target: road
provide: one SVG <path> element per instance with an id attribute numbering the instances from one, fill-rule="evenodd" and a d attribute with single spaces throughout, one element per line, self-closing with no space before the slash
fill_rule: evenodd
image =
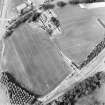
<path id="1" fill-rule="evenodd" d="M 3 35 L 5 32 L 5 21 L 6 23 L 5 19 L 7 12 L 7 8 L 9 0 L 3 0 L 2 10 L 1 11 L 1 15 L 0 20 L 1 18 L 0 23 L 0 40 L 1 40 Z M 1 68 L 3 58 L 2 54 L 4 53 L 2 52 L 0 52 L 0 70 Z"/>
<path id="2" fill-rule="evenodd" d="M 99 56 L 95 58 L 93 62 L 90 63 L 90 64 L 83 68 L 80 74 L 81 75 L 74 74 L 73 78 L 72 76 L 71 78 L 71 74 L 64 79 L 66 80 L 63 80 L 59 86 L 54 90 L 50 93 L 50 97 L 46 96 L 42 99 L 40 100 L 44 100 L 46 102 L 50 101 L 62 94 L 66 91 L 72 87 L 75 82 L 82 80 L 86 78 L 87 77 L 83 75 L 87 75 L 88 76 L 92 74 L 90 73 L 93 73 L 99 70 L 99 69 L 104 70 L 104 63 L 103 62 L 105 59 L 104 60 L 105 54 L 104 55 L 105 51 L 104 49 Z M 2 12 L 3 10 L 2 15 L 1 19 L 2 18 L 5 18 L 6 13 L 7 9 L 7 1 L 9 0 L 4 0 L 5 2 L 4 1 L 4 6 Z M 1 27 L 4 26 L 5 22 L 3 20 L 1 23 Z M 20 49 L 19 52 L 21 49 L 20 47 Z M 41 70 L 40 72 L 42 72 Z M 36 41 L 37 43 L 37 40 Z M 18 46 L 17 47 L 18 49 Z"/>
<path id="3" fill-rule="evenodd" d="M 70 90 L 71 87 L 72 89 L 73 85 L 74 84 L 79 81 L 81 81 L 85 79 L 90 76 L 99 71 L 105 71 L 105 49 L 94 59 L 92 59 L 94 60 L 90 62 L 87 66 L 82 69 L 79 75 L 75 73 L 74 76 L 71 76 L 71 74 L 64 79 L 60 84 L 60 86 L 59 84 L 57 88 L 56 88 L 50 93 L 44 97 L 40 99 L 39 100 L 43 101 L 45 104 L 52 101 L 53 100 L 65 93 L 65 91 Z"/>
<path id="4" fill-rule="evenodd" d="M 5 19 L 4 18 L 6 17 L 8 4 L 9 2 L 9 0 L 4 0 L 3 3 L 2 11 L 1 14 L 2 12 L 1 17 L 2 20 L 0 22 L 0 34 L 1 32 L 0 38 L 1 40 L 2 35 L 4 32 L 5 31 L 1 29 L 4 29 L 5 23 Z M 4 19 L 4 20 L 3 21 L 3 19 Z"/>

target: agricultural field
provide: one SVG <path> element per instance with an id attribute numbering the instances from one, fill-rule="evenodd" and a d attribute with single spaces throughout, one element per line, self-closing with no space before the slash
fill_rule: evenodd
<path id="1" fill-rule="evenodd" d="M 40 29 L 34 27 L 33 28 L 31 24 L 22 24 L 20 27 L 15 30 L 11 37 L 6 40 L 5 41 L 5 60 L 6 58 L 5 64 L 2 65 L 3 69 L 8 71 L 15 76 L 18 81 L 26 88 L 31 90 L 35 93 L 39 94 L 43 96 L 50 92 L 64 80 L 66 76 L 71 73 L 71 69 L 68 70 L 61 57 L 58 52 L 58 49 L 56 48 L 54 43 L 49 39 L 48 34 L 44 31 Z M 70 58 L 78 64 L 82 63 L 83 61 L 88 55 L 91 51 L 105 36 L 105 29 L 98 23 L 97 19 L 99 18 L 103 20 L 104 23 L 105 21 L 105 15 L 103 11 L 105 11 L 105 8 L 104 8 L 89 10 L 79 8 L 79 6 L 71 6 L 69 5 L 64 8 L 58 8 L 54 9 L 55 13 L 58 15 L 58 19 L 59 19 L 61 23 L 62 33 L 59 37 L 57 37 L 56 43 L 67 57 Z M 6 18 L 8 18 L 15 15 L 16 13 L 15 7 L 20 4 L 21 4 L 23 0 L 11 0 L 8 4 L 8 9 L 7 13 Z M 98 99 L 104 91 L 105 87 L 103 86 L 99 91 L 97 95 Z M 80 99 L 77 105 L 82 105 L 81 102 L 87 98 L 91 99 L 91 96 L 87 96 L 87 97 Z M 104 101 L 100 97 L 100 101 Z M 0 9 L 2 8 L 0 5 Z M 104 96 L 105 94 L 103 94 L 103 98 Z M 85 104 L 88 105 L 90 104 Z"/>
<path id="2" fill-rule="evenodd" d="M 48 36 L 45 32 L 38 29 L 35 29 L 31 28 L 28 24 L 26 25 L 20 26 L 18 30 L 17 28 L 15 32 L 14 32 L 12 37 L 5 42 L 6 44 L 6 49 L 5 53 L 7 61 L 5 68 L 7 69 L 15 75 L 16 75 L 17 79 L 21 81 L 22 83 L 27 84 L 27 82 L 32 84 L 30 85 L 29 83 L 28 87 L 32 86 L 31 89 L 33 89 L 36 93 L 45 94 L 49 92 L 57 86 L 71 71 L 66 69 L 66 67 L 64 64 L 62 59 L 58 53 L 57 49 L 53 46 L 56 46 L 49 40 Z"/>
<path id="3" fill-rule="evenodd" d="M 60 47 L 68 57 L 75 61 L 78 64 L 80 64 L 87 56 L 96 45 L 103 39 L 105 34 L 103 33 L 105 32 L 103 27 L 98 23 L 97 18 L 99 18 L 103 20 L 104 23 L 105 19 L 104 18 L 105 16 L 103 12 L 105 9 L 105 8 L 104 8 L 89 10 L 79 8 L 79 6 L 68 6 L 63 9 L 59 9 L 55 10 L 61 23 L 61 26 L 63 31 L 62 35 L 58 38 L 58 44 Z"/>
<path id="4" fill-rule="evenodd" d="M 17 14 L 16 11 L 16 6 L 20 5 L 23 1 L 24 0 L 8 0 L 8 5 L 7 18 L 12 17 L 13 17 Z"/>

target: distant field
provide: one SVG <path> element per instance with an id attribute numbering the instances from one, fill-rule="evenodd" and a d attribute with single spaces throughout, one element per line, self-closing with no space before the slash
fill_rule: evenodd
<path id="1" fill-rule="evenodd" d="M 82 9 L 77 6 L 68 6 L 63 9 L 58 9 L 54 11 L 58 14 L 58 17 L 61 22 L 61 24 L 63 32 L 61 36 L 61 37 L 58 38 L 58 43 L 59 45 L 66 55 L 77 63 L 80 64 L 87 56 L 96 45 L 97 44 L 104 38 L 104 30 L 102 26 L 97 22 L 97 18 L 101 18 L 101 19 L 105 18 L 105 15 L 103 11 L 105 10 L 105 8 L 90 10 Z"/>

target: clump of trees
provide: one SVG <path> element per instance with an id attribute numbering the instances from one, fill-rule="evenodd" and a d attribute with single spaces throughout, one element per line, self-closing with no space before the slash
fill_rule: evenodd
<path id="1" fill-rule="evenodd" d="M 54 9 L 55 7 L 55 5 L 53 4 L 42 4 L 40 8 L 41 9 L 45 10 L 45 11 L 49 9 Z"/>
<path id="2" fill-rule="evenodd" d="M 20 84 L 12 74 L 8 72 L 2 72 L 2 75 L 0 79 L 0 83 L 6 87 L 7 89 L 8 94 L 11 105 L 28 105 L 26 104 L 32 105 L 36 103 L 36 102 L 39 103 L 37 99 L 37 97 L 38 99 L 41 95 L 33 93 L 31 90 L 28 90 Z"/>
<path id="3" fill-rule="evenodd" d="M 79 99 L 85 96 L 92 94 L 95 90 L 100 88 L 101 87 L 104 82 L 105 84 L 105 73 L 103 72 L 97 72 L 96 74 L 90 77 L 89 77 L 81 82 L 77 83 L 78 84 L 74 86 L 74 88 L 69 91 L 67 91 L 64 95 L 60 97 L 56 100 L 52 101 L 54 102 L 49 103 L 49 105 L 52 105 L 52 103 L 55 103 L 55 105 L 75 105 L 75 104 L 78 100 Z"/>
<path id="4" fill-rule="evenodd" d="M 58 1 L 57 4 L 58 7 L 62 8 L 66 6 L 68 4 L 66 2 L 62 1 Z"/>
<path id="5" fill-rule="evenodd" d="M 85 60 L 81 63 L 79 67 L 80 69 L 87 65 L 87 64 L 97 56 L 98 56 L 98 55 L 105 47 L 105 37 L 103 41 L 102 41 L 97 45 L 96 46 L 92 51 L 87 57 L 86 60 Z"/>

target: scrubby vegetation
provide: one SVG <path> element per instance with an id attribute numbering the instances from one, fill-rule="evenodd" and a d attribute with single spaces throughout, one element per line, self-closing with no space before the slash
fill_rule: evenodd
<path id="1" fill-rule="evenodd" d="M 81 98 L 85 96 L 87 96 L 91 94 L 97 89 L 98 89 L 103 85 L 101 84 L 105 83 L 105 73 L 101 72 L 99 72 L 94 75 L 95 76 L 89 77 L 76 85 L 74 88 L 69 91 L 67 91 L 64 95 L 60 97 L 56 100 L 55 100 L 51 103 L 49 103 L 49 105 L 52 105 L 52 103 L 55 103 L 55 105 L 75 105 L 77 101 Z"/>

